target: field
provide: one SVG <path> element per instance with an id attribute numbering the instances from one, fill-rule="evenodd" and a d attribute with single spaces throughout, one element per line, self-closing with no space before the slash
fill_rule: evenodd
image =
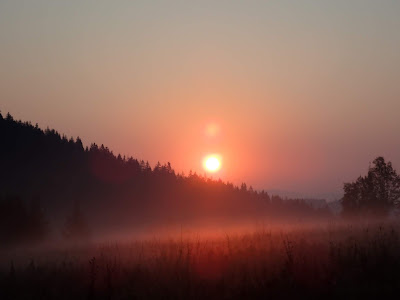
<path id="1" fill-rule="evenodd" d="M 283 226 L 262 226 L 257 229 L 213 234 L 197 234 L 193 232 L 185 232 L 167 237 L 156 237 L 113 243 L 98 242 L 89 244 L 55 245 L 26 249 L 2 250 L 1 257 L 0 289 L 3 299 L 244 299 L 329 298 L 380 298 L 398 295 L 400 288 L 400 224 L 389 222 L 381 223 L 376 222 L 367 224 L 323 224 Z"/>

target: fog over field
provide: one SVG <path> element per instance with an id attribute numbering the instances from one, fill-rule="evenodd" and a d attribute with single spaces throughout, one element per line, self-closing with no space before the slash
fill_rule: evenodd
<path id="1" fill-rule="evenodd" d="M 32 1 L 0 0 L 0 299 L 108 299 L 291 299 L 397 299 L 400 292 L 400 133 L 400 1 L 387 0 L 203 1 L 39 0 Z"/>
<path id="2" fill-rule="evenodd" d="M 344 195 L 340 201 L 328 202 L 324 199 L 284 198 L 251 188 L 244 183 L 239 186 L 191 172 L 187 175 L 176 173 L 170 163 L 151 165 L 147 162 L 114 154 L 105 145 L 84 147 L 80 139 L 68 138 L 51 129 L 43 130 L 27 122 L 16 121 L 11 115 L 0 116 L 1 160 L 0 237 L 2 242 L 0 265 L 0 285 L 6 299 L 73 299 L 195 299 L 207 297 L 214 299 L 226 298 L 233 299 L 275 297 L 325 297 L 332 298 L 343 297 L 390 296 L 397 293 L 400 280 L 398 269 L 400 265 L 398 208 L 400 197 L 400 177 L 390 162 L 378 156 L 370 166 L 366 175 L 343 185 Z"/>

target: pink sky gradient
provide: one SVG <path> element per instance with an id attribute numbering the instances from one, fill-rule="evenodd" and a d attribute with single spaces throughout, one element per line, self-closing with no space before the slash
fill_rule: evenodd
<path id="1" fill-rule="evenodd" d="M 400 168 L 400 34 L 400 1 L 304 1 L 236 2 L 203 2 L 191 5 L 177 2 L 151 4 L 143 2 L 70 1 L 66 2 L 44 1 L 27 2 L 1 1 L 0 6 L 0 110 L 4 114 L 8 111 L 17 118 L 53 128 L 70 136 L 80 136 L 86 146 L 91 142 L 106 145 L 115 152 L 146 160 L 152 164 L 169 161 L 177 171 L 204 173 L 203 160 L 208 153 L 219 153 L 224 161 L 221 170 L 212 175 L 239 184 L 244 181 L 258 189 L 277 189 L 311 195 L 340 194 L 343 182 L 354 179 L 365 172 L 374 157 L 381 155 Z"/>

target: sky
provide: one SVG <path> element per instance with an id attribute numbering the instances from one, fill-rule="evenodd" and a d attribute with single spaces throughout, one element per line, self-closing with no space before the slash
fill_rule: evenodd
<path id="1" fill-rule="evenodd" d="M 203 159 L 210 153 L 222 158 L 219 172 L 208 175 L 238 184 L 245 182 L 257 189 L 278 190 L 316 197 L 339 197 L 344 183 L 366 173 L 369 163 L 380 154 L 400 169 L 400 1 L 337 0 L 333 1 L 97 1 L 0 1 L 0 109 L 3 114 L 10 112 L 15 118 L 55 129 L 70 136 L 80 136 L 86 146 L 93 142 L 106 145 L 116 153 L 147 160 L 152 164 L 170 162 L 176 171 L 188 174 L 191 169 L 203 175 Z"/>

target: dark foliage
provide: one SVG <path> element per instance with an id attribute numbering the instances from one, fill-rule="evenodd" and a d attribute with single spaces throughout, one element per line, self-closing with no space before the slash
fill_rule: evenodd
<path id="1" fill-rule="evenodd" d="M 288 219 L 311 218 L 324 218 L 330 215 L 328 210 L 315 209 L 300 199 L 284 200 L 277 196 L 271 198 L 265 191 L 257 192 L 243 183 L 240 188 L 231 183 L 214 180 L 190 172 L 189 176 L 184 176 L 175 172 L 169 163 L 163 165 L 159 163 L 152 169 L 148 162 L 130 157 L 124 157 L 115 154 L 103 145 L 92 144 L 85 148 L 80 138 L 68 138 L 52 129 L 43 130 L 27 122 L 16 121 L 9 113 L 4 119 L 0 113 L 0 195 L 18 195 L 23 198 L 30 198 L 39 194 L 50 221 L 60 232 L 74 201 L 78 201 L 86 217 L 86 221 L 94 231 L 109 230 L 142 226 L 204 222 L 211 220 L 229 220 L 266 218 L 270 220 L 283 217 Z"/>
<path id="2" fill-rule="evenodd" d="M 390 210 L 398 206 L 400 199 L 400 177 L 393 168 L 391 162 L 386 163 L 383 157 L 378 157 L 373 161 L 373 165 L 369 167 L 368 174 L 362 178 L 361 176 L 354 182 L 344 184 L 344 196 L 342 200 L 343 212 L 345 216 L 359 215 L 380 216 L 386 216 Z"/>
<path id="3" fill-rule="evenodd" d="M 28 242 L 33 243 L 43 241 L 46 237 L 49 231 L 48 224 L 40 203 L 40 199 L 36 197 L 32 199 L 28 205 L 21 200 L 20 198 L 7 196 L 8 197 L 0 198 L 0 240 L 2 245 L 9 244 L 14 244 L 24 242 Z"/>
<path id="4" fill-rule="evenodd" d="M 81 211 L 79 201 L 74 201 L 73 209 L 71 214 L 67 217 L 63 232 L 64 238 L 71 240 L 78 241 L 83 240 L 81 241 L 86 241 L 89 236 L 89 229 L 85 219 Z"/>

